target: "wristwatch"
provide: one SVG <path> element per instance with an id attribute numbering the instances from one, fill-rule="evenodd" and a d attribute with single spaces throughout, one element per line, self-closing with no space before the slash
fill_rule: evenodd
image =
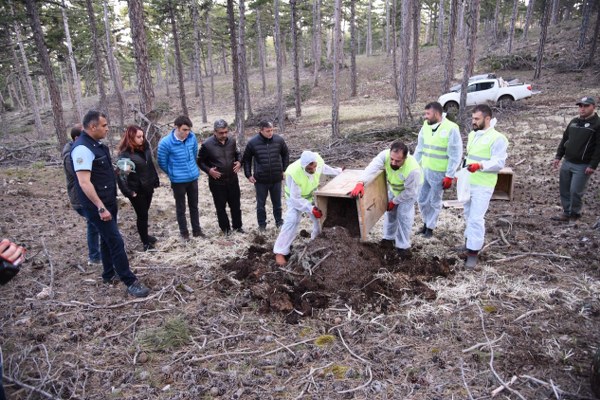
<path id="1" fill-rule="evenodd" d="M 106 210 L 106 208 L 104 207 L 102 207 L 98 209 L 98 213 L 101 214 L 105 212 Z"/>

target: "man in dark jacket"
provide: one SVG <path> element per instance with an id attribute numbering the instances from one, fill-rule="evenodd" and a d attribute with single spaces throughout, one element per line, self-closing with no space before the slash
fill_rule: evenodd
<path id="1" fill-rule="evenodd" d="M 284 140 L 281 136 L 273 134 L 273 126 L 271 122 L 262 121 L 258 124 L 259 133 L 248 142 L 243 155 L 243 162 L 245 177 L 255 186 L 257 206 L 257 216 L 259 231 L 266 230 L 267 220 L 265 206 L 267 195 L 270 195 L 276 227 L 280 227 L 283 223 L 282 214 L 282 194 L 281 189 L 285 171 L 289 163 L 289 154 L 287 146 Z"/>
<path id="2" fill-rule="evenodd" d="M 572 119 L 564 132 L 553 163 L 555 169 L 559 167 L 561 159 L 565 157 L 560 169 L 559 182 L 560 196 L 563 212 L 552 219 L 565 222 L 578 219 L 581 215 L 582 199 L 589 177 L 594 173 L 600 161 L 600 119 L 595 111 L 595 99 L 589 96 L 581 98 L 577 103 L 579 110 L 579 117 Z"/>
<path id="3" fill-rule="evenodd" d="M 72 145 L 81 134 L 83 127 L 81 124 L 76 124 L 71 130 L 70 135 L 73 141 L 67 143 L 64 147 L 62 152 L 63 164 L 63 168 L 66 176 L 68 196 L 72 207 L 78 214 L 85 218 L 82 205 L 80 203 L 75 185 L 76 176 L 73 167 L 71 156 Z M 86 217 L 87 228 L 88 266 L 101 265 L 100 240 L 100 234 L 92 223 Z"/>
<path id="4" fill-rule="evenodd" d="M 214 124 L 214 134 L 203 143 L 198 154 L 198 164 L 201 170 L 209 175 L 209 188 L 212 194 L 217 214 L 219 226 L 225 235 L 229 235 L 232 229 L 243 234 L 240 201 L 240 188 L 237 174 L 241 168 L 240 155 L 235 139 L 228 137 L 228 123 L 222 119 L 218 119 Z M 232 220 L 231 225 L 226 211 L 227 203 L 229 206 Z"/>

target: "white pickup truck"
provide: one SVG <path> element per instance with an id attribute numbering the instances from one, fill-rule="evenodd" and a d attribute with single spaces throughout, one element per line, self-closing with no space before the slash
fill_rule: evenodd
<path id="1" fill-rule="evenodd" d="M 471 106 L 490 102 L 497 103 L 501 106 L 506 106 L 514 101 L 524 99 L 532 96 L 532 88 L 531 84 L 519 83 L 509 83 L 500 78 L 495 78 L 485 79 L 486 78 L 470 81 L 467 88 L 467 106 Z M 451 112 L 458 110 L 460 99 L 460 86 L 457 89 L 440 96 L 438 101 L 446 112 Z"/>

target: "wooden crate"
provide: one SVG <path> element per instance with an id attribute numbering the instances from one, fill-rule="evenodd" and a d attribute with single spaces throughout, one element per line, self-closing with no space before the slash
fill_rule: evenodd
<path id="1" fill-rule="evenodd" d="M 366 241 L 369 232 L 385 212 L 387 207 L 387 190 L 384 171 L 380 172 L 375 178 L 365 184 L 365 195 L 361 198 L 354 199 L 349 194 L 361 177 L 363 170 L 345 170 L 320 189 L 315 192 L 315 203 L 323 212 L 321 223 L 322 227 L 343 226 L 354 236 Z"/>
<path id="2" fill-rule="evenodd" d="M 498 180 L 496 184 L 494 192 L 492 196 L 492 200 L 503 200 L 512 201 L 514 196 L 513 192 L 514 190 L 514 173 L 510 167 L 505 167 L 500 170 L 498 174 Z"/>

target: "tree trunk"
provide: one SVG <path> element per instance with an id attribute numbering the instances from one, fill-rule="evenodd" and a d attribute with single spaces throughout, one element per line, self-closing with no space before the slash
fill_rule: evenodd
<path id="1" fill-rule="evenodd" d="M 467 54 L 461 86 L 459 113 L 458 121 L 464 131 L 468 131 L 469 124 L 466 118 L 467 113 L 466 106 L 468 79 L 473 73 L 475 62 L 476 45 L 480 8 L 480 0 L 471 0 L 467 20 L 468 34 L 466 44 Z"/>
<path id="2" fill-rule="evenodd" d="M 450 85 L 454 77 L 454 44 L 456 39 L 458 10 L 458 0 L 451 0 L 450 5 L 450 14 L 449 25 L 448 40 L 447 51 L 445 59 L 444 77 L 444 81 L 442 89 L 442 93 L 445 93 L 449 91 Z"/>
<path id="3" fill-rule="evenodd" d="M 84 116 L 82 100 L 81 82 L 78 73 L 74 56 L 68 22 L 68 18 L 66 12 L 66 6 L 64 0 L 62 2 L 61 9 L 64 27 L 65 36 L 67 47 L 68 53 L 68 57 L 72 73 L 75 97 L 76 115 L 78 116 L 78 120 L 82 121 Z"/>
<path id="4" fill-rule="evenodd" d="M 519 0 L 514 0 L 513 5 L 512 13 L 511 17 L 510 28 L 508 44 L 508 54 L 511 54 L 512 52 L 513 41 L 515 32 L 515 28 L 518 12 L 518 4 Z"/>
<path id="5" fill-rule="evenodd" d="M 213 55 L 212 30 L 210 20 L 210 9 L 206 11 L 206 19 L 207 45 L 208 71 L 210 75 L 211 97 L 211 104 L 214 105 L 215 101 L 214 76 Z"/>
<path id="6" fill-rule="evenodd" d="M 52 105 L 53 119 L 58 145 L 58 149 L 60 152 L 66 143 L 66 129 L 63 117 L 62 101 L 60 96 L 60 92 L 55 80 L 49 56 L 48 50 L 44 42 L 41 23 L 37 9 L 35 0 L 25 0 L 29 21 L 31 26 L 40 64 L 48 85 Z"/>
<path id="7" fill-rule="evenodd" d="M 313 77 L 313 87 L 318 87 L 318 83 L 319 73 L 321 65 L 322 48 L 322 44 L 321 5 L 321 0 L 313 0 L 313 58 L 314 62 Z"/>
<path id="8" fill-rule="evenodd" d="M 277 116 L 279 128 L 279 134 L 284 134 L 285 130 L 285 106 L 283 96 L 282 67 L 283 69 L 282 61 L 281 36 L 280 25 L 279 4 L 279 0 L 274 0 L 274 29 L 273 33 L 274 37 L 274 43 L 276 59 L 277 91 L 277 103 L 278 109 Z"/>
<path id="9" fill-rule="evenodd" d="M 459 14 L 458 19 L 458 35 L 459 39 L 464 39 L 465 27 L 464 17 L 465 13 L 466 1 L 468 0 L 460 0 Z"/>
<path id="10" fill-rule="evenodd" d="M 411 32 L 410 28 L 411 10 L 411 0 L 403 0 L 401 7 L 401 50 L 398 80 L 399 89 L 398 90 L 398 125 L 402 125 L 407 119 L 409 109 L 408 100 L 408 92 L 407 88 L 408 78 L 410 43 Z"/>
<path id="11" fill-rule="evenodd" d="M 594 61 L 594 57 L 596 53 L 596 52 L 598 37 L 600 34 L 600 5 L 596 5 L 597 11 L 597 18 L 595 27 L 594 31 L 594 35 L 592 41 L 591 48 L 589 52 L 589 56 L 587 62 L 587 64 L 592 65 Z"/>
<path id="12" fill-rule="evenodd" d="M 368 0 L 367 24 L 366 52 L 368 57 L 372 56 L 372 1 L 374 0 Z"/>
<path id="13" fill-rule="evenodd" d="M 127 0 L 134 55 L 136 66 L 138 94 L 140 99 L 140 111 L 145 114 L 154 109 L 154 103 L 155 97 L 149 66 L 147 46 L 147 39 L 145 29 L 145 19 L 143 13 L 143 7 L 142 0 Z"/>
<path id="14" fill-rule="evenodd" d="M 390 45 L 390 22 L 391 18 L 390 13 L 390 0 L 385 0 L 385 11 L 386 15 L 385 24 L 385 46 L 386 54 L 389 55 L 391 50 Z"/>
<path id="15" fill-rule="evenodd" d="M 226 49 L 225 44 L 223 40 L 221 40 L 221 54 L 222 62 L 223 74 L 226 75 L 229 73 L 229 69 L 227 59 Z"/>
<path id="16" fill-rule="evenodd" d="M 45 91 L 45 87 L 43 83 L 43 79 L 39 74 L 38 76 L 37 83 L 38 87 L 39 97 L 39 107 L 45 107 L 46 105 L 46 99 L 47 97 Z M 49 103 L 49 97 L 48 99 L 48 105 Z"/>
<path id="17" fill-rule="evenodd" d="M 179 40 L 179 36 L 177 28 L 177 24 L 175 18 L 174 6 L 171 0 L 168 0 L 168 11 L 171 24 L 174 45 L 175 55 L 175 62 L 177 74 L 178 82 L 178 97 L 180 98 L 181 106 L 181 114 L 187 116 L 189 115 L 186 100 L 185 87 L 183 73 L 183 68 Z"/>
<path id="18" fill-rule="evenodd" d="M 350 80 L 351 92 L 350 97 L 357 97 L 357 77 L 356 54 L 356 0 L 350 0 L 350 59 L 351 63 Z"/>
<path id="19" fill-rule="evenodd" d="M 98 35 L 96 23 L 96 17 L 91 0 L 86 0 L 86 7 L 88 15 L 90 29 L 92 36 L 94 59 L 94 64 L 96 76 L 99 98 L 99 107 L 100 111 L 108 115 L 108 101 L 104 81 L 104 64 L 101 56 L 100 45 L 100 41 Z"/>
<path id="20" fill-rule="evenodd" d="M 11 2 L 11 11 L 17 43 L 20 51 L 22 62 L 22 66 L 19 60 L 15 48 L 11 45 L 14 67 L 19 75 L 25 80 L 25 91 L 33 114 L 35 127 L 36 129 L 38 139 L 44 139 L 44 131 L 36 98 L 29 68 L 28 59 L 22 42 L 21 31 L 19 24 L 14 15 L 14 11 Z"/>
<path id="21" fill-rule="evenodd" d="M 339 104 L 339 62 L 341 50 L 341 22 L 342 14 L 341 10 L 342 6 L 342 0 L 334 0 L 334 30 L 333 53 L 333 72 L 332 95 L 332 138 L 340 138 Z M 370 14 L 371 0 L 369 0 L 369 29 L 370 27 Z"/>
<path id="22" fill-rule="evenodd" d="M 413 41 L 412 50 L 412 69 L 409 95 L 410 103 L 412 104 L 416 101 L 417 95 L 417 82 L 419 62 L 419 42 L 421 22 L 420 16 L 421 14 L 421 0 L 413 0 L 412 15 L 412 24 L 413 28 L 412 37 Z"/>
<path id="23" fill-rule="evenodd" d="M 531 22 L 533 12 L 535 3 L 535 0 L 529 0 L 529 2 L 527 8 L 526 16 L 524 25 L 523 30 L 523 39 L 527 39 L 528 32 Z"/>
<path id="24" fill-rule="evenodd" d="M 589 24 L 590 18 L 592 11 L 592 0 L 583 0 L 584 2 L 582 10 L 582 21 L 580 29 L 580 34 L 578 42 L 578 47 L 577 45 L 578 50 L 582 50 L 585 45 L 585 41 Z"/>
<path id="25" fill-rule="evenodd" d="M 114 55 L 109 18 L 107 0 L 104 0 L 103 4 L 104 20 L 105 32 L 106 36 L 107 62 L 114 90 L 116 94 L 118 102 L 119 114 L 119 124 L 123 129 L 125 126 L 124 117 L 126 112 L 125 107 L 125 98 L 123 90 L 123 83 L 119 67 L 118 66 L 117 61 Z"/>
<path id="26" fill-rule="evenodd" d="M 492 28 L 494 40 L 498 40 L 499 33 L 498 28 L 498 21 L 499 17 L 500 5 L 502 2 L 502 0 L 497 0 L 495 6 L 494 16 L 493 23 L 493 30 Z"/>
<path id="27" fill-rule="evenodd" d="M 552 7 L 551 22 L 550 20 L 551 25 L 555 25 L 558 23 L 558 19 L 560 2 L 559 0 L 553 0 Z"/>
<path id="28" fill-rule="evenodd" d="M 444 42 L 443 37 L 444 31 L 445 13 L 444 0 L 439 0 L 439 5 L 438 28 L 438 43 L 439 53 L 442 58 L 443 58 L 444 54 Z"/>
<path id="29" fill-rule="evenodd" d="M 292 46 L 293 69 L 294 79 L 295 114 L 297 118 L 301 116 L 301 108 L 300 85 L 299 70 L 298 47 L 298 40 L 297 17 L 297 7 L 296 0 L 290 0 L 291 24 Z"/>
<path id="30" fill-rule="evenodd" d="M 265 41 L 262 32 L 260 17 L 260 6 L 258 6 L 255 11 L 256 17 L 257 41 L 257 48 L 259 59 L 258 58 L 261 78 L 261 85 L 262 96 L 265 97 L 266 95 L 266 88 L 265 65 L 266 58 Z"/>
<path id="31" fill-rule="evenodd" d="M 242 102 L 242 109 L 241 114 L 244 118 L 241 125 L 239 126 L 238 135 L 238 142 L 241 146 L 245 144 L 244 127 L 245 119 L 245 115 L 252 116 L 252 111 L 250 97 L 250 89 L 247 71 L 247 62 L 245 40 L 245 0 L 239 0 L 239 15 L 238 42 L 239 64 L 239 79 L 242 86 L 240 89 L 242 96 L 241 100 Z"/>
<path id="32" fill-rule="evenodd" d="M 163 44 L 164 49 L 165 71 L 165 82 L 166 96 L 169 97 L 170 95 L 170 70 L 169 56 L 168 45 L 168 34 L 165 33 Z"/>
<path id="33" fill-rule="evenodd" d="M 538 48 L 537 52 L 536 61 L 533 79 L 539 79 L 541 75 L 541 71 L 543 62 L 544 49 L 546 40 L 548 24 L 549 24 L 550 15 L 552 3 L 550 2 L 553 0 L 544 0 L 543 7 L 543 13 L 541 21 L 541 28 Z"/>
<path id="34" fill-rule="evenodd" d="M 244 99 L 243 82 L 240 82 L 240 76 L 239 55 L 237 41 L 238 36 L 235 23 L 234 2 L 233 0 L 227 0 L 227 14 L 229 31 L 231 54 L 232 63 L 231 67 L 234 97 L 235 115 L 235 121 L 236 129 L 241 123 L 243 126 L 244 116 Z M 240 132 L 238 129 L 237 132 L 238 136 Z"/>
<path id="35" fill-rule="evenodd" d="M 192 12 L 194 35 L 194 46 L 195 62 L 194 67 L 195 73 L 199 88 L 200 101 L 202 120 L 203 123 L 207 123 L 207 115 L 205 102 L 204 89 L 202 74 L 200 67 L 200 56 L 199 45 L 200 41 L 199 16 L 197 1 L 193 0 L 192 8 Z"/>
<path id="36" fill-rule="evenodd" d="M 399 91 L 398 76 L 397 53 L 398 42 L 397 27 L 397 0 L 392 0 L 392 12 L 393 18 L 391 23 L 392 31 L 392 82 L 394 86 L 394 91 L 396 100 L 398 100 Z"/>

